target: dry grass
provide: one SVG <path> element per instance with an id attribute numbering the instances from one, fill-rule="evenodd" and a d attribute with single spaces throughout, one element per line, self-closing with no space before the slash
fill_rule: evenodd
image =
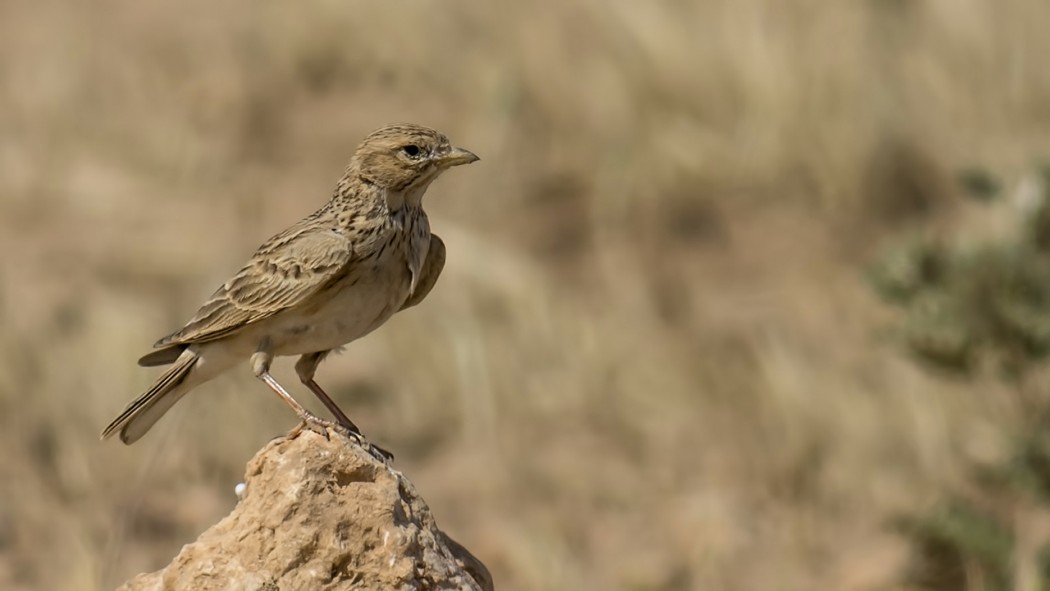
<path id="1" fill-rule="evenodd" d="M 900 228 L 923 222 L 964 234 L 994 223 L 958 205 L 951 172 L 976 162 L 1011 176 L 1050 151 L 1050 6 L 1037 0 L 600 2 L 471 3 L 467 2 L 171 2 L 8 0 L 0 5 L 0 233 L 4 257 L 0 328 L 0 588 L 104 590 L 139 571 L 156 568 L 231 506 L 244 462 L 263 442 L 293 425 L 287 410 L 244 371 L 195 392 L 139 446 L 99 444 L 96 433 L 156 373 L 133 364 L 155 338 L 176 326 L 259 242 L 323 202 L 360 137 L 381 123 L 404 120 L 433 125 L 482 156 L 483 162 L 442 178 L 427 197 L 434 227 L 448 242 L 450 264 L 431 299 L 323 366 L 320 377 L 373 437 L 395 451 L 446 529 L 488 563 L 502 589 L 892 589 L 906 548 L 883 527 L 893 511 L 920 508 L 960 477 L 960 460 L 997 454 L 1020 414 L 995 383 L 948 382 L 922 372 L 874 337 L 885 313 L 863 286 L 859 265 Z"/>

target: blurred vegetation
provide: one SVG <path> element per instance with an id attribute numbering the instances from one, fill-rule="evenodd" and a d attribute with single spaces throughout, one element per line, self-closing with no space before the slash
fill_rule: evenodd
<path id="1" fill-rule="evenodd" d="M 964 492 L 950 494 L 927 512 L 908 514 L 896 520 L 898 529 L 914 543 L 915 553 L 906 573 L 909 581 L 921 588 L 942 591 L 977 588 L 992 591 L 1039 588 L 1050 586 L 1050 537 L 1042 535 L 1034 547 L 1018 549 L 1018 529 L 1028 525 L 1017 522 L 1042 513 L 1050 514 L 1050 403 L 1045 396 L 1024 396 L 1025 372 L 1044 361 L 1050 349 L 1050 168 L 1043 166 L 1030 176 L 1031 182 L 1011 205 L 1015 215 L 1003 235 L 984 243 L 963 239 L 953 244 L 943 239 L 926 237 L 907 239 L 872 268 L 869 277 L 879 296 L 902 311 L 894 334 L 913 357 L 948 373 L 970 377 L 977 371 L 991 371 L 1014 387 L 1006 393 L 1019 398 L 1030 417 L 1014 436 L 1008 453 L 996 463 L 975 464 L 968 470 Z M 990 205 L 1002 197 L 1002 183 L 988 172 L 969 170 L 959 179 L 972 197 Z M 1026 564 L 1031 572 L 1027 575 L 1038 586 L 1019 585 L 1018 572 Z"/>
<path id="2" fill-rule="evenodd" d="M 970 465 L 1002 465 L 1033 421 L 1047 377 L 1038 268 L 1045 239 L 1016 240 L 1015 188 L 1033 185 L 1030 160 L 1050 153 L 1050 3 L 1039 0 L 681 0 L 672 2 L 403 0 L 204 1 L 0 0 L 0 518 L 0 590 L 100 590 L 167 563 L 183 544 L 229 511 L 246 459 L 295 420 L 243 367 L 187 396 L 143 441 L 129 448 L 97 442 L 98 431 L 157 375 L 134 362 L 158 337 L 180 325 L 259 243 L 324 203 L 359 139 L 380 124 L 406 120 L 437 127 L 483 160 L 439 179 L 425 199 L 433 228 L 449 246 L 447 268 L 428 299 L 324 363 L 317 378 L 370 437 L 395 453 L 446 531 L 487 563 L 501 591 L 578 589 L 860 591 L 893 589 L 911 546 L 884 525 L 972 482 Z M 888 307 L 858 277 L 858 270 L 903 233 L 913 236 L 882 284 L 899 303 Z M 903 344 L 936 359 L 921 366 L 871 336 L 895 314 Z M 1013 526 L 1016 556 L 1033 556 L 1027 531 Z M 274 374 L 299 393 L 289 360 L 277 360 Z M 986 197 L 965 200 L 963 185 Z"/>
<path id="3" fill-rule="evenodd" d="M 915 553 L 905 572 L 907 580 L 919 588 L 940 591 L 977 588 L 993 591 L 1006 591 L 1018 589 L 1019 570 L 1028 569 L 1027 578 L 1038 583 L 1037 589 L 1045 589 L 1050 582 L 1050 541 L 1044 534 L 1027 547 L 1019 548 L 1019 530 L 1029 525 L 1022 521 L 1050 513 L 1050 421 L 1043 420 L 1039 428 L 1018 439 L 1011 455 L 1001 464 L 974 467 L 970 473 L 971 482 L 967 494 L 951 495 L 926 512 L 896 518 L 896 529 L 912 541 Z"/>
<path id="4" fill-rule="evenodd" d="M 964 238 L 951 243 L 946 239 L 923 236 L 906 240 L 871 270 L 870 279 L 877 292 L 884 300 L 901 309 L 902 318 L 896 329 L 897 335 L 917 358 L 947 370 L 965 372 L 992 365 L 1006 376 L 1017 376 L 1033 363 L 1041 361 L 1050 353 L 1050 170 L 1044 168 L 1035 177 L 1034 195 L 1026 196 L 1029 202 L 1019 205 L 1016 224 L 1003 238 L 980 244 Z M 965 185 L 975 197 L 986 200 L 993 196 L 999 183 L 986 173 L 975 175 L 971 173 L 964 178 Z"/>

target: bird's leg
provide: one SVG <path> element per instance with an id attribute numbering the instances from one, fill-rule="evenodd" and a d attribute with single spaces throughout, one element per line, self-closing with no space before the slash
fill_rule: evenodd
<path id="1" fill-rule="evenodd" d="M 254 374 L 271 388 L 285 403 L 289 405 L 304 422 L 314 422 L 323 424 L 328 422 L 311 413 L 290 395 L 276 380 L 268 371 L 274 357 L 265 347 L 261 346 L 259 350 L 251 356 L 251 363 Z"/>
<path id="2" fill-rule="evenodd" d="M 393 454 L 373 443 L 367 442 L 360 430 L 346 415 L 316 382 L 313 377 L 319 364 L 330 351 L 321 351 L 302 355 L 295 365 L 295 369 L 301 380 L 322 402 L 337 419 L 340 425 L 347 429 L 351 434 L 360 440 L 363 446 L 375 455 L 378 454 L 383 461 L 389 461 L 393 459 Z"/>
<path id="3" fill-rule="evenodd" d="M 351 432 L 358 435 L 362 435 L 360 430 L 346 415 L 313 378 L 319 363 L 327 356 L 328 350 L 302 355 L 296 364 L 295 369 L 302 383 L 309 388 L 337 419 L 339 423 Z"/>

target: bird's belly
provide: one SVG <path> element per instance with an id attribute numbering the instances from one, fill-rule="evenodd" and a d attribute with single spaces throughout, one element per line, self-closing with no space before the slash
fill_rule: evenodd
<path id="1" fill-rule="evenodd" d="M 307 311 L 289 311 L 269 335 L 276 355 L 295 355 L 338 348 L 375 330 L 400 309 L 409 294 L 410 274 L 405 266 L 397 266 L 384 271 L 378 270 L 355 281 L 349 277 L 322 305 Z"/>

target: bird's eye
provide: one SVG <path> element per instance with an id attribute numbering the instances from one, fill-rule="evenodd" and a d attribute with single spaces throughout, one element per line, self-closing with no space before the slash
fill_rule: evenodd
<path id="1" fill-rule="evenodd" d="M 413 145 L 406 145 L 402 147 L 402 151 L 406 154 L 411 157 L 415 157 L 419 155 L 421 151 L 419 146 Z"/>

